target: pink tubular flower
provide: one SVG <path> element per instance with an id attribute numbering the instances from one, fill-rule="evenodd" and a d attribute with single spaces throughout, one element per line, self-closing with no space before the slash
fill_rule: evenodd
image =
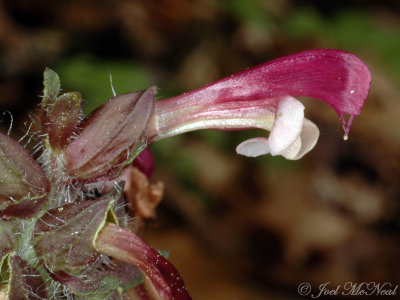
<path id="1" fill-rule="evenodd" d="M 246 140 L 237 147 L 237 153 L 249 156 L 258 156 L 263 154 L 282 155 L 289 159 L 299 159 L 314 147 L 319 135 L 319 130 L 312 122 L 304 118 L 304 105 L 293 97 L 302 96 L 317 98 L 328 104 L 337 112 L 343 127 L 346 140 L 355 115 L 359 115 L 368 94 L 371 78 L 369 70 L 361 60 L 352 54 L 343 51 L 322 49 L 305 51 L 287 56 L 255 67 L 225 78 L 201 88 L 175 97 L 159 101 L 154 100 L 155 87 L 151 87 L 145 91 L 129 93 L 112 98 L 83 121 L 83 128 L 75 139 L 64 148 L 65 169 L 71 176 L 86 180 L 103 177 L 110 178 L 117 176 L 127 163 L 150 143 L 178 134 L 199 129 L 211 129 L 230 130 L 256 128 L 264 129 L 271 132 L 268 138 L 263 137 Z M 349 119 L 346 123 L 345 115 L 349 115 Z"/>
<path id="2" fill-rule="evenodd" d="M 304 118 L 304 106 L 294 97 L 301 96 L 317 98 L 329 104 L 338 114 L 344 129 L 344 140 L 347 138 L 354 116 L 359 115 L 368 94 L 371 78 L 370 72 L 361 60 L 352 54 L 336 50 L 310 50 L 283 57 L 225 78 L 201 88 L 172 98 L 156 102 L 153 118 L 146 131 L 149 141 L 154 141 L 185 132 L 200 129 L 237 129 L 258 128 L 271 131 L 269 138 L 256 138 L 245 141 L 237 147 L 237 153 L 249 156 L 256 156 L 264 154 L 281 155 L 289 159 L 299 159 L 314 147 L 319 135 L 318 128 L 310 121 Z M 345 121 L 345 114 L 350 116 L 348 122 Z"/>

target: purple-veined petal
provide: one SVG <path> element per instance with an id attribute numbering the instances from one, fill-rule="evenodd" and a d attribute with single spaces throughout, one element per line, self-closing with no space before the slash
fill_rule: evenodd
<path id="1" fill-rule="evenodd" d="M 191 298 L 187 291 L 183 281 L 179 273 L 171 263 L 155 250 L 150 247 L 142 240 L 137 236 L 131 232 L 111 223 L 106 223 L 99 233 L 95 242 L 95 247 L 99 252 L 110 256 L 127 263 L 137 266 L 145 274 L 145 282 L 148 292 L 152 293 L 156 300 L 189 300 Z"/>

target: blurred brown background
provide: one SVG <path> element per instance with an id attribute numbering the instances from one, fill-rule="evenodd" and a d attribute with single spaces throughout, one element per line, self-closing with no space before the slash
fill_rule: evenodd
<path id="1" fill-rule="evenodd" d="M 338 118 L 330 107 L 321 102 L 308 99 L 304 101 L 307 116 L 319 126 L 322 135 L 315 149 L 300 161 L 289 161 L 269 156 L 253 159 L 236 156 L 235 146 L 254 132 L 231 132 L 203 131 L 169 139 L 151 146 L 156 157 L 157 169 L 153 179 L 165 181 L 167 194 L 158 212 L 158 220 L 148 227 L 145 238 L 153 247 L 169 250 L 171 259 L 180 271 L 194 299 L 207 300 L 309 299 L 298 294 L 297 288 L 300 282 L 310 282 L 316 294 L 320 283 L 330 282 L 331 289 L 350 281 L 400 284 L 400 184 L 400 1 L 335 0 L 327 1 L 253 0 L 145 0 L 141 1 L 83 0 L 53 1 L 5 0 L 0 3 L 0 113 L 2 131 L 7 132 L 10 123 L 9 110 L 14 118 L 12 133 L 17 139 L 26 132 L 40 100 L 43 67 L 49 66 L 59 73 L 64 91 L 77 90 L 83 93 L 87 113 L 112 96 L 109 74 L 113 75 L 113 83 L 117 93 L 143 89 L 151 85 L 160 86 L 160 99 L 199 87 L 227 75 L 283 55 L 310 48 L 337 48 L 355 53 L 369 66 L 373 76 L 371 92 L 362 113 L 354 122 L 349 141 L 344 142 Z M 398 295 L 382 297 L 368 296 L 368 299 L 397 299 Z"/>

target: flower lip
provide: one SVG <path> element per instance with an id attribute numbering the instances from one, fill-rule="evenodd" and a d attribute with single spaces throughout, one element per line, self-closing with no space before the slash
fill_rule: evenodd
<path id="1" fill-rule="evenodd" d="M 302 130 L 304 119 L 304 108 L 303 104 L 293 97 L 287 96 L 279 99 L 271 132 L 268 139 L 266 138 L 256 138 L 244 141 L 236 149 L 238 154 L 253 157 L 269 153 L 274 156 L 287 153 L 287 156 L 294 157 L 299 151 L 301 147 L 301 142 L 299 138 Z M 286 150 L 290 148 L 290 153 Z"/>

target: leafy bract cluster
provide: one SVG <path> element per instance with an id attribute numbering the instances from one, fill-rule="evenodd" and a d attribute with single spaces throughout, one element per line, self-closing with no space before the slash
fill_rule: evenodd
<path id="1" fill-rule="evenodd" d="M 76 92 L 60 93 L 59 75 L 47 68 L 44 73 L 44 92 L 41 107 L 41 131 L 43 151 L 37 163 L 22 146 L 7 135 L 0 133 L 0 251 L 0 292 L 5 298 L 13 300 L 28 299 L 124 299 L 131 297 L 146 299 L 149 294 L 156 299 L 190 299 L 178 272 L 163 256 L 150 247 L 137 236 L 129 221 L 133 217 L 126 205 L 133 191 L 125 189 L 123 183 L 131 181 L 132 161 L 147 145 L 143 134 L 153 109 L 153 89 L 116 97 L 84 119 L 81 110 L 81 95 Z M 144 151 L 135 164 L 146 169 L 151 168 L 152 162 L 148 151 Z"/>

